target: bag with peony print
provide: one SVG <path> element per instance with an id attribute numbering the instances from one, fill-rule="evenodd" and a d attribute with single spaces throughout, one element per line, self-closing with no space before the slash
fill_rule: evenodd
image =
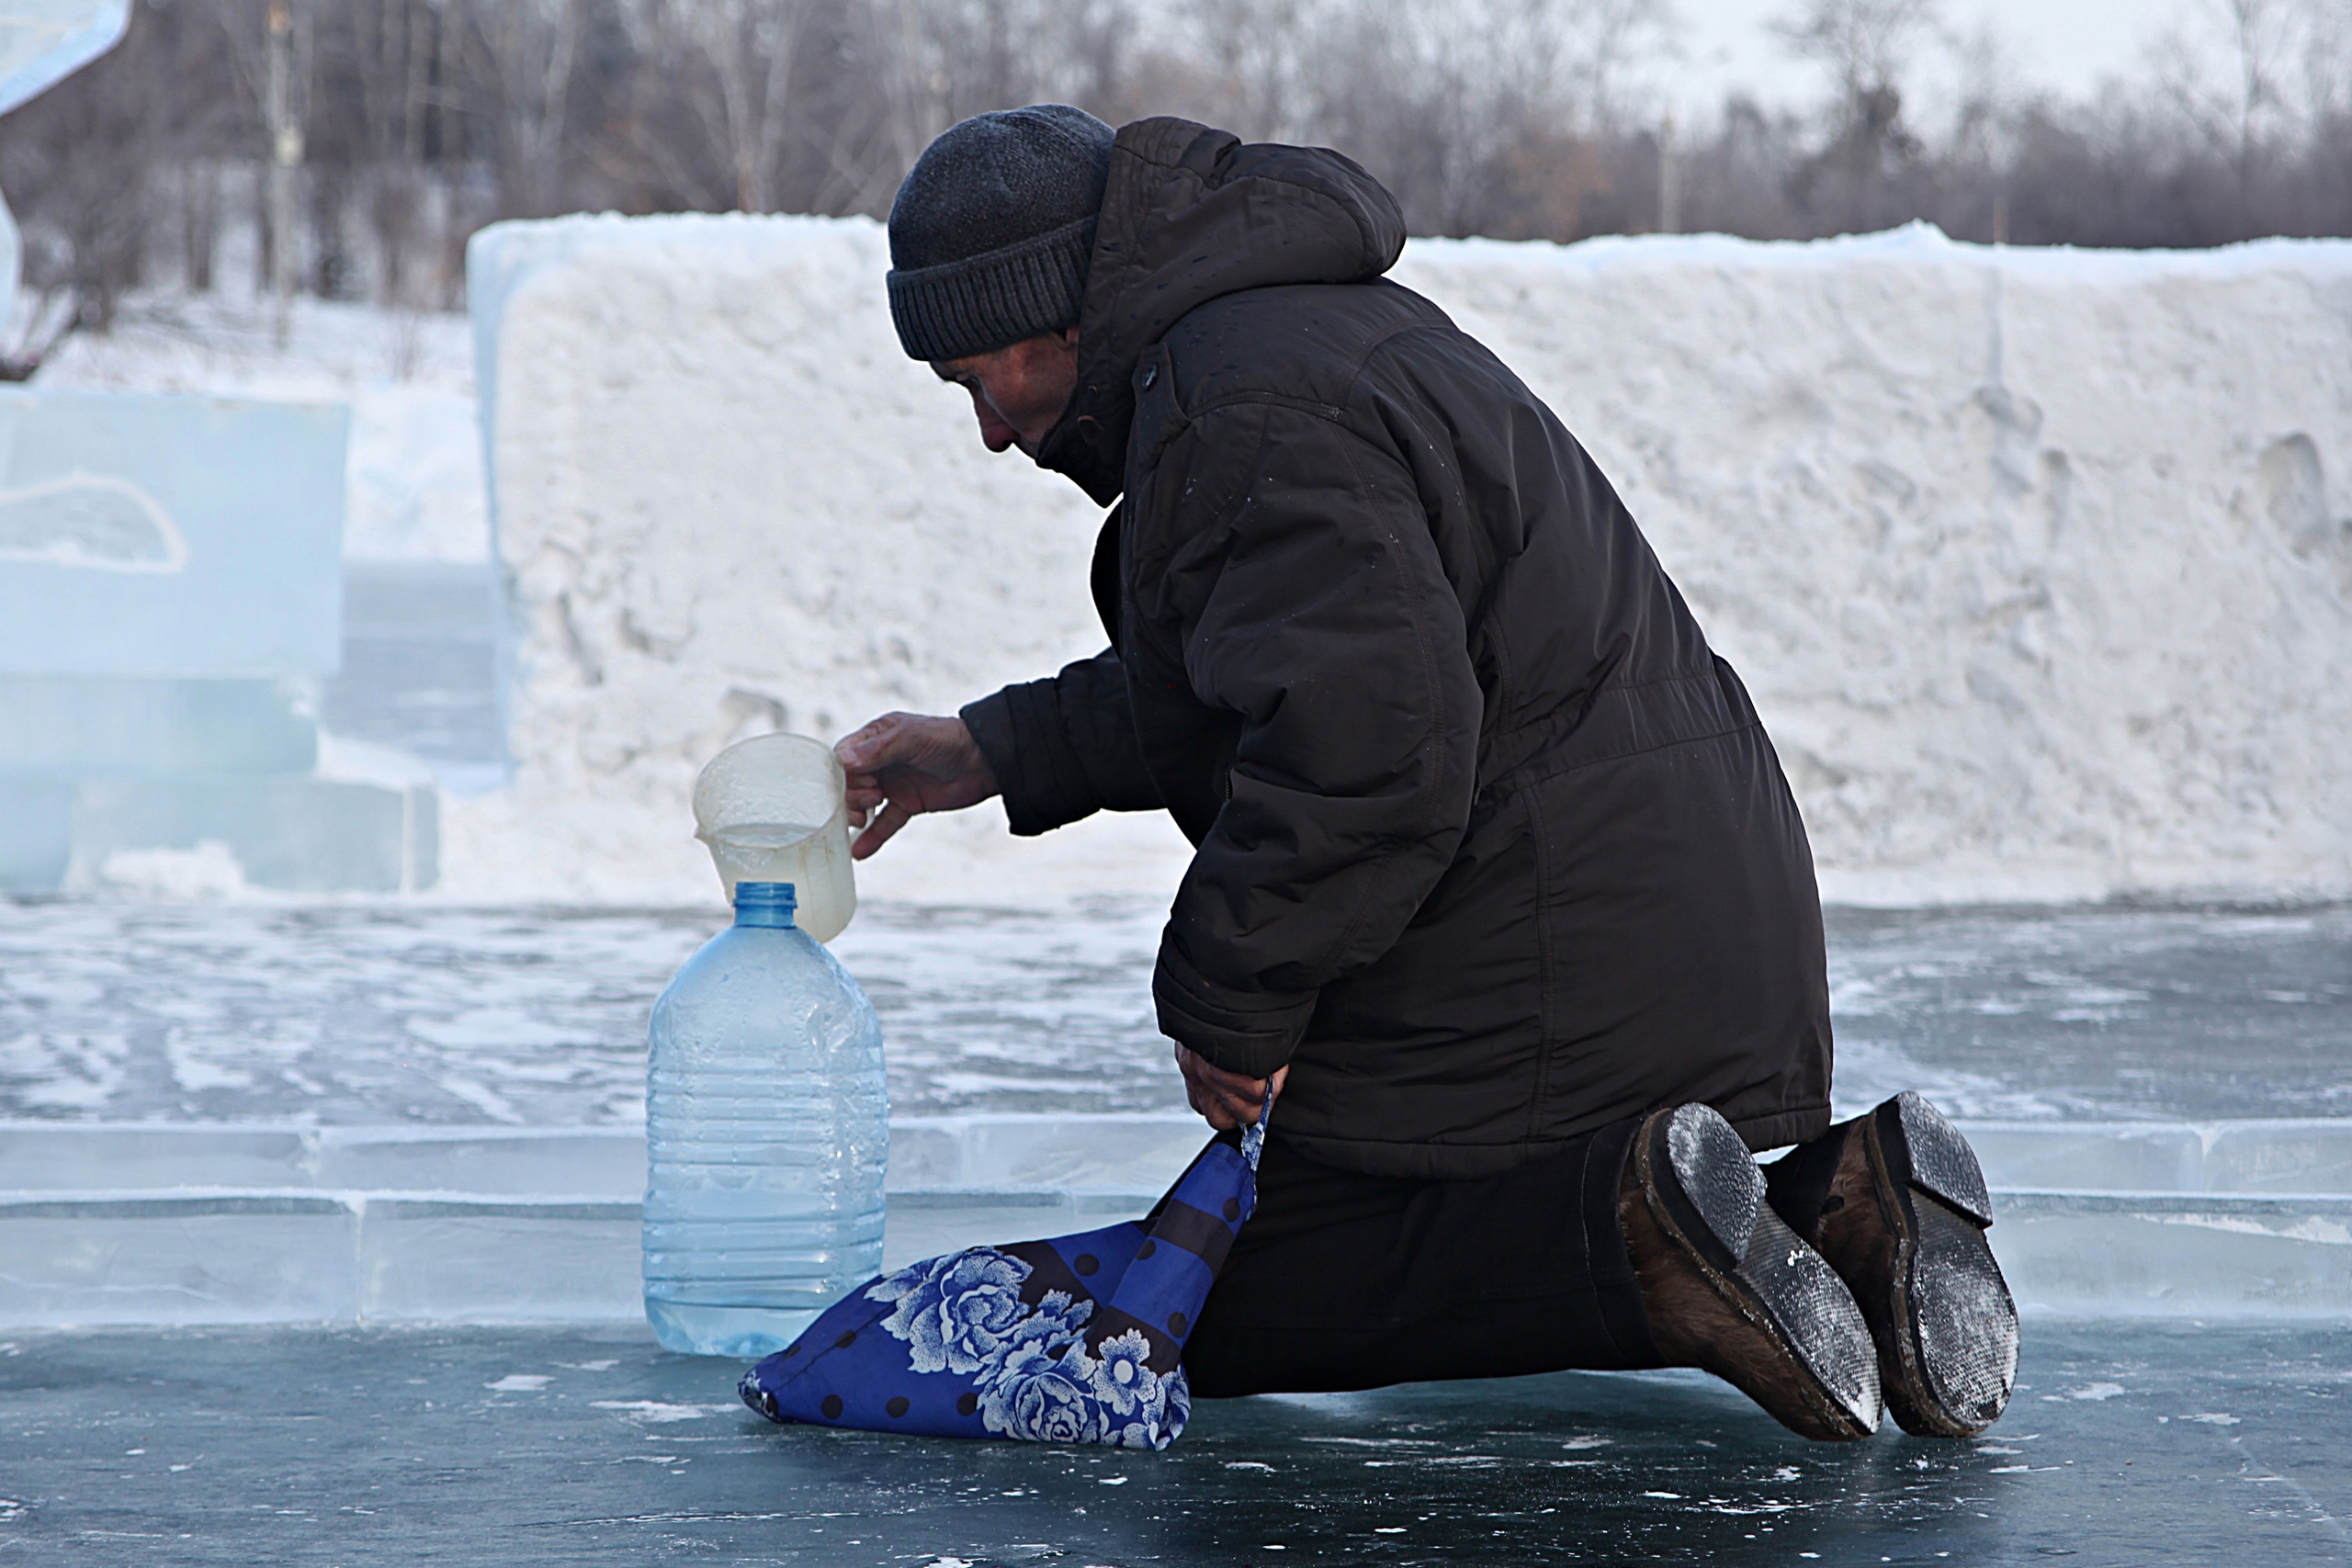
<path id="1" fill-rule="evenodd" d="M 773 1420 L 947 1437 L 988 1438 L 1159 1450 L 1173 1442 L 1186 1425 L 1190 1403 L 1180 1355 L 1219 1269 L 1255 1203 L 1255 1173 L 1265 1124 L 1263 1114 L 1235 1145 L 1212 1142 L 1147 1219 L 1047 1240 L 975 1247 L 917 1263 L 856 1289 L 826 1310 L 795 1343 L 751 1369 L 739 1384 L 744 1403 Z"/>

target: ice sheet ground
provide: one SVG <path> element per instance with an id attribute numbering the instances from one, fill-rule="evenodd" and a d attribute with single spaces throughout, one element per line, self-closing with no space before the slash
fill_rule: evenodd
<path id="1" fill-rule="evenodd" d="M 230 1564 L 729 1562 L 982 1568 L 1039 1563 L 1230 1568 L 1236 1563 L 1477 1564 L 1653 1562 L 1741 1564 L 2341 1563 L 2352 1560 L 2350 1329 L 2034 1323 L 2025 1339 L 2019 1392 L 2007 1418 L 1977 1442 L 1914 1440 L 1893 1430 L 1849 1447 L 1810 1445 L 1781 1431 L 1730 1389 L 1696 1374 L 1578 1374 L 1200 1404 L 1185 1438 L 1159 1456 L 770 1427 L 732 1400 L 734 1366 L 663 1355 L 637 1331 L 17 1333 L 0 1344 L 0 1562 Z"/>
<path id="2" fill-rule="evenodd" d="M 640 1120 L 647 1011 L 666 977 L 720 923 L 717 910 L 650 912 L 440 909 L 417 905 L 204 906 L 0 901 L 0 1119 L 302 1121 L 322 1123 L 600 1124 Z M 1130 904 L 1043 914 L 877 907 L 866 908 L 835 949 L 865 985 L 886 1021 L 894 1112 L 1182 1109 L 1164 1045 L 1150 1024 L 1148 983 L 1159 916 Z"/>
<path id="3" fill-rule="evenodd" d="M 404 903 L 173 905 L 0 900 L 0 1119 L 566 1126 L 628 1123 L 641 1116 L 643 1030 L 651 1000 L 673 969 L 717 926 L 718 911 L 482 910 Z M 2279 911 L 2086 909 L 1831 913 L 1831 967 L 1838 1040 L 1837 1100 L 1849 1111 L 1911 1087 L 1967 1119 L 2138 1122 L 2352 1114 L 2352 908 Z M 873 995 L 888 1038 L 893 1114 L 1182 1110 L 1166 1045 L 1152 1024 L 1148 986 L 1160 909 L 1132 899 L 1031 912 L 869 905 L 835 949 Z"/>
<path id="4" fill-rule="evenodd" d="M 408 902 L 180 905 L 0 903 L 0 1120 L 14 1191 L 0 1201 L 12 1254 L 0 1332 L 0 1562 L 744 1562 L 987 1568 L 1023 1563 L 1720 1562 L 1730 1563 L 2350 1562 L 2352 1295 L 2344 1121 L 2256 1122 L 2339 1111 L 2352 1045 L 2352 909 L 1832 912 L 1843 1106 L 1917 1086 L 1974 1122 L 2000 1191 L 1994 1239 L 2029 1305 L 2022 1382 L 2012 1414 L 1983 1442 L 1806 1446 L 1697 1374 L 1579 1375 L 1206 1404 L 1179 1448 L 1155 1458 L 771 1428 L 730 1401 L 734 1366 L 662 1356 L 634 1324 L 636 1132 L 645 1007 L 716 911 L 472 910 Z M 1082 1228 L 1081 1204 L 1148 1202 L 1083 1170 L 1083 1133 L 1180 1162 L 1190 1139 L 1147 1005 L 1156 908 L 1110 902 L 1046 913 L 875 906 L 838 946 L 883 1010 L 893 1053 L 893 1244 L 907 1258 L 972 1241 Z M 107 1315 L 145 1322 L 425 1320 L 426 1327 L 56 1329 Z M 605 1326 L 483 1327 L 483 1320 L 606 1318 Z M 2249 1133 L 2278 1168 L 2228 1157 Z M 48 1137 L 79 1150 L 40 1169 Z"/>

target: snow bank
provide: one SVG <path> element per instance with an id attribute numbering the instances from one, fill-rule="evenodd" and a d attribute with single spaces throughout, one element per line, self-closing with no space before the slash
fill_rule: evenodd
<path id="1" fill-rule="evenodd" d="M 1524 246 L 1474 243 L 1416 246 L 1402 273 L 1498 349 L 1594 447 L 1722 649 L 1749 681 L 1790 769 L 1831 895 L 1867 901 L 2229 892 L 2269 896 L 2352 890 L 2352 244 L 2278 242 L 2192 254 L 1997 250 L 1953 243 L 1921 227 L 1865 240 L 1792 247 L 1703 239 Z"/>
<path id="2" fill-rule="evenodd" d="M 1778 246 L 1699 237 L 1544 244 L 1417 242 L 1397 272 L 1499 352 L 1592 448 L 1764 710 L 1804 807 L 1829 895 L 1861 901 L 2352 893 L 2352 243 L 2278 242 L 2199 254 L 1985 250 L 1918 229 L 1862 240 Z M 685 805 L 695 768 L 729 739 L 778 725 L 830 737 L 889 706 L 939 711 L 1100 645 L 1083 578 L 1096 515 L 1072 486 L 978 448 L 963 400 L 899 354 L 883 304 L 883 235 L 862 220 L 595 218 L 495 228 L 469 258 L 498 555 L 511 581 L 513 787 L 451 810 L 445 856 L 454 891 L 599 897 L 710 895 Z M 1160 821 L 1116 818 L 1016 845 L 992 808 L 915 828 L 864 875 L 869 894 L 984 898 L 1170 885 L 1183 848 Z"/>

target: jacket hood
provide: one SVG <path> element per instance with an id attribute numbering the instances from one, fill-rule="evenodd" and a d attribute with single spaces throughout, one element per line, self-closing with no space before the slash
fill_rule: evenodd
<path id="1" fill-rule="evenodd" d="M 1117 133 L 1080 312 L 1077 389 L 1062 417 L 1040 444 L 1038 464 L 1069 476 L 1102 505 L 1114 501 L 1124 488 L 1126 448 L 1136 402 L 1132 382 L 1140 356 L 1190 310 L 1227 294 L 1270 286 L 1370 282 L 1395 264 L 1406 238 L 1401 212 L 1392 196 L 1353 161 L 1328 149 L 1244 143 L 1229 133 L 1170 116 L 1134 122 Z"/>

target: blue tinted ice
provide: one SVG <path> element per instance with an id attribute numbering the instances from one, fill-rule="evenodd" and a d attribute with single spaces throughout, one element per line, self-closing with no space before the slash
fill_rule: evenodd
<path id="1" fill-rule="evenodd" d="M 250 404 L 210 399 L 0 389 L 0 672 L 198 677 L 325 676 L 338 670 L 341 651 L 341 543 L 346 414 L 343 408 Z"/>

